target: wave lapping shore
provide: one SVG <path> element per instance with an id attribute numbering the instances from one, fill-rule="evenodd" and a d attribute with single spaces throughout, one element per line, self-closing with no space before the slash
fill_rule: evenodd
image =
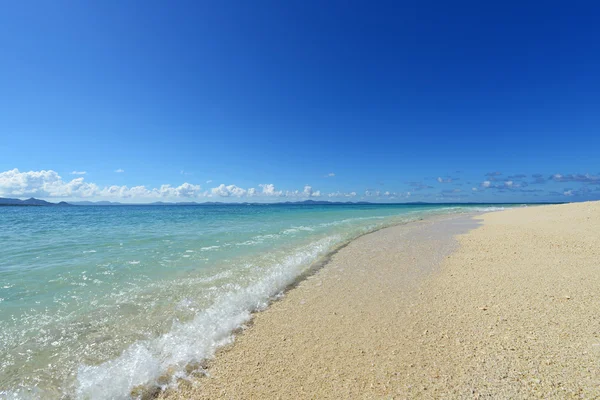
<path id="1" fill-rule="evenodd" d="M 166 398 L 332 398 L 597 398 L 600 394 L 600 303 L 597 296 L 600 283 L 600 202 L 511 209 L 474 218 L 482 225 L 465 233 L 472 225 L 464 218 L 388 228 L 359 238 L 337 253 L 325 267 L 287 293 L 286 297 L 255 317 L 254 324 L 229 347 L 219 353 L 207 370 L 207 376 L 181 385 L 180 390 L 162 393 Z M 451 237 L 458 233 L 457 244 Z"/>

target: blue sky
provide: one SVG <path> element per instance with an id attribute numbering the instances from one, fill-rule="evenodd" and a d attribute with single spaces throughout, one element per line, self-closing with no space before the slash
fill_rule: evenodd
<path id="1" fill-rule="evenodd" d="M 283 201 L 306 198 L 383 201 L 570 201 L 600 199 L 600 5 L 594 2 L 392 2 L 244 1 L 214 2 L 104 1 L 100 2 L 42 1 L 6 3 L 0 15 L 0 91 L 0 196 L 140 202 L 161 200 L 182 201 Z"/>

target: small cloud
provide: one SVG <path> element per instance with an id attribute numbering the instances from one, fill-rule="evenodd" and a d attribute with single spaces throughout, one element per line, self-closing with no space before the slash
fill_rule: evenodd
<path id="1" fill-rule="evenodd" d="M 228 197 L 232 196 L 239 197 L 246 196 L 247 190 L 241 188 L 234 185 L 228 185 L 222 184 L 217 187 L 211 189 L 211 194 L 214 196 L 224 197 Z"/>
<path id="2" fill-rule="evenodd" d="M 84 171 L 73 171 L 72 170 L 71 175 L 84 175 L 88 172 Z"/>
<path id="3" fill-rule="evenodd" d="M 481 184 L 481 186 L 485 188 L 489 188 L 491 185 L 491 181 L 487 180 L 488 181 L 483 181 Z"/>
<path id="4" fill-rule="evenodd" d="M 475 187 L 473 187 L 472 190 L 473 192 L 477 192 L 479 190 Z"/>
<path id="5" fill-rule="evenodd" d="M 312 187 L 309 185 L 305 185 L 302 193 L 307 197 L 320 197 L 321 195 L 320 191 L 313 191 Z"/>
<path id="6" fill-rule="evenodd" d="M 335 177 L 335 173 L 331 172 L 326 175 L 324 176 L 327 177 Z"/>
<path id="7" fill-rule="evenodd" d="M 449 177 L 446 178 L 438 177 L 437 180 L 440 183 L 451 183 L 453 180 L 453 178 Z"/>
<path id="8" fill-rule="evenodd" d="M 579 187 L 581 188 L 576 189 L 570 188 L 566 188 L 561 192 L 550 192 L 550 194 L 557 196 L 563 195 L 569 197 L 584 197 L 592 195 L 594 191 L 596 191 L 600 189 L 600 188 L 596 188 L 594 189 L 592 188 L 588 185 L 584 186 Z"/>
<path id="9" fill-rule="evenodd" d="M 328 193 L 327 196 L 331 198 L 350 197 L 356 197 L 357 193 L 355 192 L 346 193 L 338 191 L 336 192 Z"/>
<path id="10" fill-rule="evenodd" d="M 493 171 L 495 172 L 489 172 L 485 174 L 486 180 L 492 181 L 496 181 L 500 178 L 497 178 L 502 175 L 502 173 L 498 171 Z"/>
<path id="11" fill-rule="evenodd" d="M 274 184 L 259 184 L 258 186 L 262 188 L 262 194 L 268 196 L 282 196 L 284 192 L 280 190 L 276 190 Z"/>
<path id="12" fill-rule="evenodd" d="M 565 175 L 561 174 L 555 174 L 548 178 L 556 182 L 573 182 L 590 183 L 594 184 L 596 183 L 600 183 L 600 176 L 596 176 L 588 174 L 569 174 Z"/>
<path id="13" fill-rule="evenodd" d="M 116 173 L 122 173 L 126 172 L 122 169 L 120 168 L 114 171 Z"/>
<path id="14" fill-rule="evenodd" d="M 206 183 L 208 184 L 213 182 L 213 180 L 207 180 Z"/>

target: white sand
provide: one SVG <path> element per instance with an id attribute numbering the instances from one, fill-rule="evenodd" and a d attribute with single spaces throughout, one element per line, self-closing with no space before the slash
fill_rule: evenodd
<path id="1" fill-rule="evenodd" d="M 600 202 L 523 208 L 487 214 L 481 217 L 482 226 L 458 237 L 460 247 L 453 252 L 453 235 L 466 229 L 464 218 L 388 228 L 358 239 L 335 255 L 327 265 L 256 317 L 253 326 L 237 337 L 235 344 L 219 353 L 208 369 L 209 375 L 162 396 L 180 398 L 295 398 L 333 399 L 352 398 L 581 398 L 600 398 Z"/>

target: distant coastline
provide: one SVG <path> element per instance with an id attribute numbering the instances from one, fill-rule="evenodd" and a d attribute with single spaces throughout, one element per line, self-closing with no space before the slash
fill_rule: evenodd
<path id="1" fill-rule="evenodd" d="M 216 205 L 223 206 L 256 205 L 425 205 L 494 205 L 515 205 L 538 204 L 542 205 L 555 204 L 565 204 L 566 202 L 512 203 L 508 202 L 496 203 L 485 203 L 473 202 L 455 203 L 457 202 L 445 203 L 414 202 L 396 203 L 388 203 L 366 202 L 362 201 L 356 202 L 339 202 L 310 200 L 290 202 L 291 201 L 271 203 L 243 202 L 233 202 L 229 203 L 223 202 L 164 202 L 140 203 L 125 203 L 106 201 L 84 201 L 68 202 L 62 201 L 58 203 L 54 203 L 39 199 L 31 198 L 24 200 L 12 198 L 0 198 L 0 207 L 3 206 L 212 206 Z"/>

